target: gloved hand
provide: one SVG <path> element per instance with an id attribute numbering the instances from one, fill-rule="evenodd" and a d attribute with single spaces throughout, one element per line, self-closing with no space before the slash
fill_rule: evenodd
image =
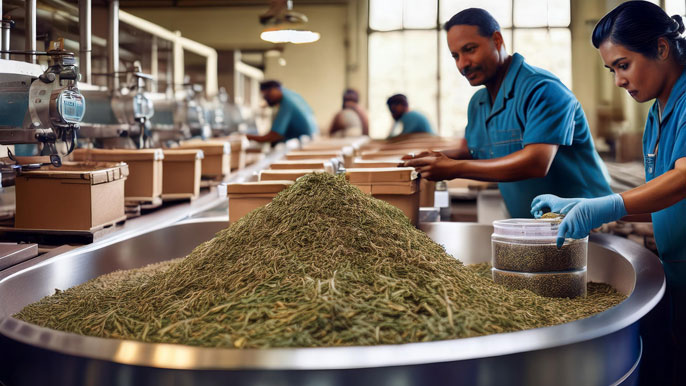
<path id="1" fill-rule="evenodd" d="M 580 198 L 563 198 L 550 194 L 545 194 L 535 197 L 532 202 L 530 213 L 536 218 L 540 218 L 544 213 L 543 208 L 549 208 L 551 212 L 562 214 L 566 214 L 578 203 L 584 199 Z"/>
<path id="2" fill-rule="evenodd" d="M 592 229 L 596 228 L 603 224 L 620 219 L 627 214 L 623 199 L 619 194 L 614 194 L 606 196 L 590 199 L 581 199 L 566 215 L 558 229 L 557 242 L 557 247 L 561 248 L 566 237 L 578 239 L 586 237 Z"/>

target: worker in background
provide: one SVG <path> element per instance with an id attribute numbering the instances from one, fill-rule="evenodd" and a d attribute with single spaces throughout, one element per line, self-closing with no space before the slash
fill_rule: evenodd
<path id="1" fill-rule="evenodd" d="M 288 140 L 294 138 L 298 138 L 303 135 L 311 137 L 317 132 L 317 125 L 311 108 L 299 94 L 282 86 L 280 82 L 273 80 L 261 82 L 260 89 L 262 96 L 270 107 L 278 106 L 278 112 L 273 121 L 271 129 L 266 135 L 247 135 L 247 138 L 259 142 L 267 142 L 274 143 Z"/>
<path id="2" fill-rule="evenodd" d="M 458 70 L 473 86 L 485 86 L 476 92 L 470 101 L 464 139 L 458 148 L 440 152 L 428 151 L 403 157 L 405 166 L 412 166 L 425 178 L 432 180 L 444 180 L 463 178 L 497 182 L 510 217 L 532 217 L 529 211 L 531 200 L 539 194 L 550 193 L 565 197 L 600 197 L 611 193 L 607 171 L 595 149 L 585 115 L 579 102 L 557 77 L 549 72 L 528 64 L 520 54 L 508 55 L 498 22 L 486 11 L 478 8 L 470 8 L 457 13 L 445 25 L 448 45 Z"/>
<path id="3" fill-rule="evenodd" d="M 408 100 L 406 96 L 402 94 L 396 94 L 388 98 L 387 103 L 388 107 L 395 122 L 388 137 L 389 138 L 397 137 L 403 135 L 418 133 L 428 133 L 433 134 L 435 133 L 426 117 L 418 111 L 410 110 Z"/>
<path id="4" fill-rule="evenodd" d="M 342 110 L 335 115 L 331 123 L 329 130 L 329 136 L 334 137 L 355 137 L 369 134 L 368 119 L 366 112 L 359 104 L 359 95 L 357 91 L 353 89 L 346 89 L 343 95 L 343 103 Z"/>
<path id="5" fill-rule="evenodd" d="M 532 213 L 537 217 L 547 210 L 567 214 L 559 228 L 558 245 L 566 238 L 585 238 L 592 229 L 609 222 L 631 215 L 627 220 L 652 222 L 659 255 L 665 271 L 667 287 L 662 314 L 659 306 L 641 321 L 641 334 L 644 338 L 645 352 L 641 372 L 642 383 L 657 385 L 685 385 L 686 378 L 681 367 L 686 363 L 686 222 L 686 104 L 686 40 L 683 36 L 684 24 L 680 15 L 670 17 L 658 6 L 646 1 L 630 1 L 618 6 L 599 21 L 592 34 L 592 43 L 597 48 L 605 65 L 614 76 L 616 86 L 624 88 L 638 103 L 654 101 L 647 118 L 643 139 L 643 147 L 646 181 L 644 185 L 625 192 L 592 199 L 563 199 L 550 195 L 537 196 L 531 206 Z"/>

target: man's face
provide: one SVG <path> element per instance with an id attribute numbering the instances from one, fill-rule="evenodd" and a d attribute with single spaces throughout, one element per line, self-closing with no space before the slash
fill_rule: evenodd
<path id="1" fill-rule="evenodd" d="M 269 106 L 273 107 L 279 104 L 282 98 L 282 94 L 280 89 L 277 87 L 274 87 L 264 90 L 261 91 L 261 94 Z"/>
<path id="2" fill-rule="evenodd" d="M 402 116 L 408 110 L 408 106 L 406 106 L 402 104 L 394 104 L 389 106 L 389 109 L 394 120 L 399 120 Z"/>
<path id="3" fill-rule="evenodd" d="M 485 37 L 479 34 L 478 27 L 470 25 L 457 25 L 450 28 L 447 34 L 447 40 L 450 51 L 460 72 L 469 82 L 473 86 L 477 86 L 485 84 L 494 77 L 500 65 L 500 51 L 503 46 L 502 35 L 497 31 L 490 37 Z"/>

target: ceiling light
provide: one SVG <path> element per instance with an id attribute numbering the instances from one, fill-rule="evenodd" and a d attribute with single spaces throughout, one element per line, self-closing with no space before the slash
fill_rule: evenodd
<path id="1" fill-rule="evenodd" d="M 260 16 L 260 21 L 265 27 L 260 36 L 261 39 L 272 43 L 293 43 L 298 44 L 315 42 L 319 40 L 321 34 L 309 30 L 305 25 L 309 19 L 304 14 L 292 11 L 292 0 L 271 0 L 270 8 Z"/>

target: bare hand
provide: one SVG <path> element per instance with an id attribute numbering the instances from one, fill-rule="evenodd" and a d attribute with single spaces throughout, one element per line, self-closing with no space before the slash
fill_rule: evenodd
<path id="1" fill-rule="evenodd" d="M 405 161 L 406 160 L 410 160 L 412 159 L 426 157 L 432 155 L 432 152 L 430 151 L 423 151 L 419 153 L 412 153 L 402 156 L 401 160 Z"/>
<path id="2" fill-rule="evenodd" d="M 414 167 L 415 169 L 423 178 L 434 181 L 449 180 L 457 177 L 458 173 L 459 161 L 447 157 L 442 153 L 433 151 L 429 151 L 427 155 L 420 158 L 416 158 L 407 160 L 403 163 L 403 166 L 410 167 Z"/>

